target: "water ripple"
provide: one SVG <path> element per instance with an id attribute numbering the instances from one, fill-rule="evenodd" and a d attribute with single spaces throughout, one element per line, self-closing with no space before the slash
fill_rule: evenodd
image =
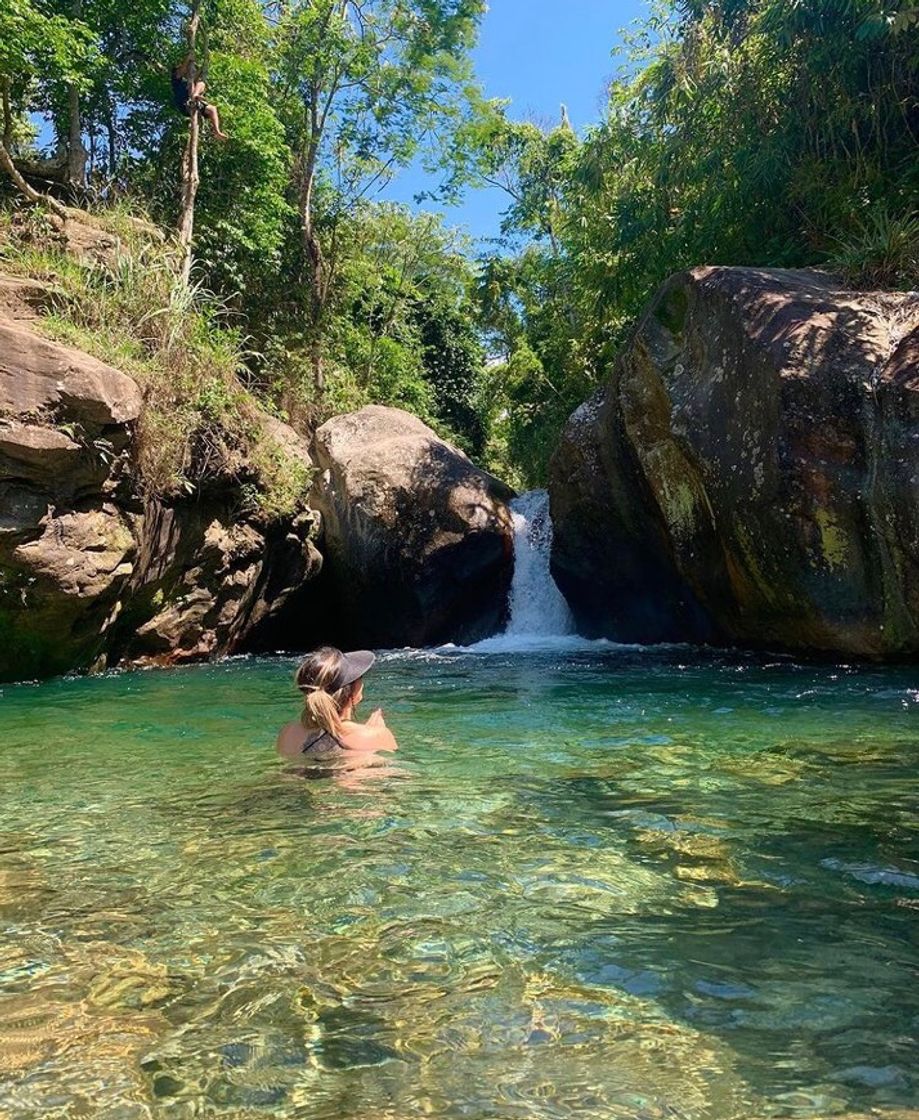
<path id="1" fill-rule="evenodd" d="M 398 766 L 369 782 L 305 781 L 274 761 L 270 730 L 290 715 L 292 661 L 248 659 L 172 672 L 126 673 L 3 689 L 0 796 L 0 1112 L 6 1120 L 53 1116 L 397 1119 L 424 1114 L 452 1118 L 675 1118 L 702 1120 L 857 1114 L 904 1120 L 915 1101 L 915 911 L 918 907 L 915 688 L 906 671 L 796 663 L 751 655 L 569 642 L 522 652 L 506 647 L 385 652 L 369 687 L 371 704 L 382 702 L 401 741 Z"/>

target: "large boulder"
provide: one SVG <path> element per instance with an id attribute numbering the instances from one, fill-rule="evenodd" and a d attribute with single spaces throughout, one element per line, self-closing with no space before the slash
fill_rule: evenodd
<path id="1" fill-rule="evenodd" d="M 199 503 L 149 503 L 141 520 L 140 547 L 135 573 L 129 583 L 112 649 L 118 660 L 137 665 L 170 665 L 213 658 L 256 645 L 267 648 L 258 635 L 269 629 L 288 604 L 319 573 L 322 560 L 312 541 L 317 524 L 309 512 L 270 526 L 239 518 L 231 491 Z"/>
<path id="2" fill-rule="evenodd" d="M 0 414 L 57 418 L 64 414 L 71 423 L 79 423 L 93 430 L 110 425 L 124 425 L 134 421 L 139 417 L 142 400 L 140 391 L 135 381 L 127 375 L 81 351 L 41 337 L 19 322 L 0 319 Z"/>
<path id="3" fill-rule="evenodd" d="M 86 509 L 58 511 L 53 505 L 33 525 L 6 539 L 0 538 L 0 680 L 30 678 L 93 666 L 103 651 L 106 633 L 117 613 L 119 598 L 131 574 L 136 547 L 130 519 L 112 503 L 102 502 Z"/>
<path id="4" fill-rule="evenodd" d="M 0 680 L 31 678 L 118 662 L 173 663 L 235 652 L 265 630 L 318 571 L 321 562 L 312 541 L 317 525 L 310 514 L 270 522 L 241 514 L 241 478 L 212 478 L 206 492 L 172 499 L 144 497 L 136 484 L 134 428 L 144 402 L 134 379 L 80 351 L 37 335 L 30 322 L 47 296 L 44 286 L 0 275 Z M 264 445 L 309 464 L 308 447 L 293 430 L 271 417 L 261 417 Z"/>
<path id="5" fill-rule="evenodd" d="M 846 290 L 828 276 L 814 272 L 719 267 L 695 269 L 672 277 L 657 294 L 616 364 L 610 384 L 573 415 L 552 462 L 550 487 L 555 533 L 553 571 L 585 630 L 631 640 L 706 639 L 879 658 L 919 654 L 919 298 L 913 293 L 859 293 Z"/>
<path id="6" fill-rule="evenodd" d="M 138 386 L 129 376 L 77 350 L 38 336 L 28 327 L 29 309 L 42 298 L 41 286 L 3 278 L 0 305 L 0 679 L 37 676 L 91 665 L 99 657 L 120 596 L 132 573 L 136 544 L 132 516 L 116 502 L 127 460 L 130 432 L 140 413 L 142 398 Z"/>
<path id="7" fill-rule="evenodd" d="M 370 405 L 357 412 L 333 418 L 316 431 L 313 453 L 318 470 L 310 502 L 322 515 L 323 580 L 328 612 L 327 630 L 345 643 L 393 646 L 473 641 L 493 633 L 502 625 L 513 564 L 512 524 L 506 503 L 512 492 L 410 414 L 393 408 Z"/>

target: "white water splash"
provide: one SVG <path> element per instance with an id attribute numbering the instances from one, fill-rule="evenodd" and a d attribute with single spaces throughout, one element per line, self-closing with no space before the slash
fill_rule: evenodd
<path id="1" fill-rule="evenodd" d="M 550 570 L 552 530 L 548 493 L 541 489 L 522 494 L 509 503 L 514 527 L 514 569 L 509 600 L 509 619 L 504 636 L 510 638 L 559 637 L 574 634 L 574 621 L 567 603 L 555 583 Z"/>
<path id="2" fill-rule="evenodd" d="M 543 489 L 523 493 L 510 503 L 514 534 L 514 568 L 509 597 L 509 621 L 503 633 L 467 646 L 444 645 L 435 649 L 390 651 L 383 657 L 395 659 L 441 660 L 471 654 L 570 653 L 601 648 L 618 649 L 641 649 L 641 646 L 624 646 L 606 639 L 587 639 L 576 634 L 574 619 L 566 601 L 552 578 L 550 567 L 552 532 L 548 493 Z"/>
<path id="3" fill-rule="evenodd" d="M 556 652 L 571 651 L 595 644 L 576 635 L 573 617 L 566 601 L 552 578 L 550 567 L 552 532 L 548 493 L 544 490 L 534 490 L 522 494 L 510 503 L 514 532 L 514 568 L 509 597 L 509 619 L 504 633 L 478 642 L 467 649 L 477 653 L 495 653 Z"/>

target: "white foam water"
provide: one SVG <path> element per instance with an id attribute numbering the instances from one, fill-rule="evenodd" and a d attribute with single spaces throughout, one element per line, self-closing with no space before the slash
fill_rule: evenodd
<path id="1" fill-rule="evenodd" d="M 549 495 L 544 489 L 525 492 L 510 503 L 514 531 L 514 567 L 509 604 L 509 620 L 505 632 L 508 637 L 539 637 L 571 635 L 574 631 L 574 621 L 567 603 L 551 576 L 550 561 L 553 530 L 549 507 Z"/>
<path id="2" fill-rule="evenodd" d="M 510 514 L 514 522 L 514 576 L 510 586 L 509 616 L 505 637 L 560 637 L 574 633 L 574 619 L 562 593 L 556 586 L 550 568 L 552 549 L 552 517 L 548 511 L 548 494 L 544 491 L 529 491 L 510 502 Z"/>
<path id="3" fill-rule="evenodd" d="M 510 503 L 514 532 L 514 568 L 509 598 L 509 617 L 505 632 L 471 646 L 474 651 L 489 652 L 525 651 L 552 648 L 574 648 L 586 643 L 576 635 L 573 616 L 567 603 L 551 575 L 550 564 L 552 529 L 548 493 L 544 490 L 533 490 L 520 495 Z"/>
<path id="4" fill-rule="evenodd" d="M 514 568 L 509 596 L 509 616 L 505 632 L 467 646 L 458 646 L 451 643 L 434 648 L 390 650 L 383 654 L 384 659 L 434 661 L 472 654 L 574 653 L 579 651 L 603 649 L 634 650 L 645 648 L 638 645 L 625 645 L 605 638 L 590 639 L 577 635 L 571 610 L 551 575 L 550 565 L 552 530 L 548 493 L 543 489 L 522 493 L 510 503 L 514 534 Z"/>

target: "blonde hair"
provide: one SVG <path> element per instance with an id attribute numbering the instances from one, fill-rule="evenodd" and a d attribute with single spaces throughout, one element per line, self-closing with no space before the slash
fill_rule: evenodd
<path id="1" fill-rule="evenodd" d="M 315 650 L 305 658 L 298 668 L 295 678 L 297 687 L 304 694 L 304 706 L 301 721 L 307 728 L 319 728 L 337 737 L 342 731 L 341 714 L 348 705 L 360 682 L 356 681 L 336 689 L 335 684 L 340 677 L 344 660 L 342 653 L 334 647 L 326 646 Z"/>

